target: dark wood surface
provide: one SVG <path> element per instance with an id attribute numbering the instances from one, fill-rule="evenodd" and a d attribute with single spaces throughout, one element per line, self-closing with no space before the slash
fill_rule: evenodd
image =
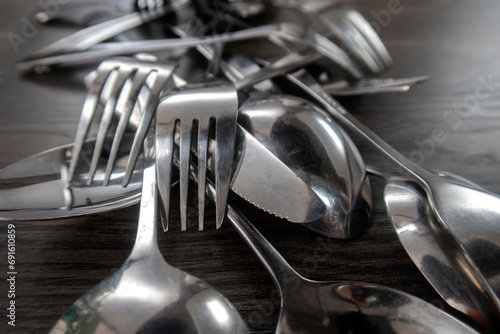
<path id="1" fill-rule="evenodd" d="M 500 37 L 500 2 L 491 0 L 401 0 L 395 11 L 387 0 L 349 2 L 380 28 L 380 35 L 394 58 L 394 67 L 383 75 L 389 77 L 430 75 L 431 79 L 406 93 L 374 95 L 339 100 L 364 123 L 406 156 L 421 157 L 424 167 L 447 170 L 462 175 L 492 191 L 500 193 Z M 51 221 L 16 222 L 17 283 L 16 288 L 16 328 L 8 326 L 5 314 L 7 305 L 6 260 L 7 223 L 0 224 L 0 285 L 0 333 L 46 333 L 63 312 L 81 295 L 118 269 L 128 256 L 135 238 L 138 206 L 119 211 L 80 218 Z M 40 76 L 20 74 L 13 67 L 15 60 L 64 34 L 64 30 L 51 26 L 40 27 L 16 53 L 8 38 L 8 33 L 22 34 L 23 19 L 33 22 L 33 15 L 43 1 L 2 1 L 0 5 L 0 168 L 46 149 L 72 142 L 85 93 L 82 81 L 85 70 L 56 72 Z M 341 241 L 320 236 L 302 226 L 279 220 L 244 204 L 242 209 L 256 226 L 300 273 L 309 278 L 319 280 L 357 280 L 385 285 L 413 294 L 442 308 L 449 310 L 409 259 L 386 215 L 382 195 L 384 183 L 373 179 L 374 210 L 372 220 L 367 232 L 355 240 Z M 165 258 L 169 263 L 204 279 L 225 294 L 237 307 L 254 333 L 271 333 L 276 323 L 279 308 L 274 285 L 264 268 L 227 222 L 219 231 L 213 228 L 213 209 L 209 217 L 209 226 L 202 232 L 190 231 L 181 233 L 175 223 L 172 231 L 159 235 L 159 244 Z M 354 137 L 366 161 L 384 168 L 392 168 L 386 161 L 358 138 Z M 447 138 L 423 149 L 418 143 L 427 143 L 439 128 Z M 484 87 L 484 79 L 494 83 Z"/>

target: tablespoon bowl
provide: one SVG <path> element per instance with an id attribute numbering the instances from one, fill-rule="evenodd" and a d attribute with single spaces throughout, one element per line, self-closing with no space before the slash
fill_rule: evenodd
<path id="1" fill-rule="evenodd" d="M 449 305 L 462 312 L 481 325 L 489 330 L 497 332 L 500 330 L 500 302 L 494 291 L 468 254 L 463 252 L 459 243 L 445 230 L 441 228 L 434 215 L 423 190 L 415 183 L 404 177 L 387 177 L 387 182 L 384 192 L 384 196 L 387 212 L 402 244 L 406 251 L 418 268 L 434 288 Z M 449 173 L 439 172 L 440 176 L 472 187 L 481 188 L 469 181 Z"/>
<path id="2" fill-rule="evenodd" d="M 245 128 L 270 151 L 284 162 L 316 192 L 328 208 L 321 219 L 308 223 L 307 227 L 323 235 L 343 239 L 359 236 L 367 227 L 371 213 L 371 189 L 363 161 L 356 147 L 347 135 L 322 111 L 303 99 L 286 96 L 277 96 L 260 99 L 250 99 L 241 107 L 238 121 Z"/>

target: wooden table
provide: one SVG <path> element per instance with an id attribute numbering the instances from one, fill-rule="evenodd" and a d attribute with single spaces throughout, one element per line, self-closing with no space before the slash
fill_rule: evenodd
<path id="1" fill-rule="evenodd" d="M 394 59 L 394 67 L 383 75 L 389 77 L 430 75 L 431 79 L 406 93 L 373 95 L 339 100 L 360 120 L 405 155 L 418 159 L 424 167 L 451 171 L 470 179 L 494 192 L 500 193 L 500 64 L 499 33 L 500 2 L 489 0 L 416 0 L 349 1 L 376 26 Z M 16 328 L 8 326 L 5 314 L 0 324 L 0 332 L 33 333 L 47 332 L 62 313 L 81 295 L 118 269 L 127 257 L 135 238 L 138 206 L 87 217 L 52 221 L 16 222 L 17 281 L 16 286 Z M 33 15 L 43 1 L 2 1 L 0 8 L 0 168 L 46 149 L 72 142 L 85 93 L 82 81 L 85 71 L 67 71 L 38 75 L 23 75 L 12 67 L 16 60 L 64 34 L 66 30 L 49 25 L 38 27 L 17 44 L 17 54 L 9 39 L 13 33 L 22 36 L 24 22 L 33 22 Z M 322 237 L 303 227 L 274 218 L 248 205 L 241 208 L 254 224 L 301 274 L 315 280 L 356 280 L 386 285 L 415 295 L 441 308 L 449 310 L 408 257 L 387 217 L 382 196 L 384 183 L 373 178 L 374 205 L 372 221 L 366 233 L 354 240 L 342 241 Z M 227 222 L 219 231 L 209 227 L 203 232 L 190 231 L 181 233 L 175 223 L 173 230 L 159 237 L 159 244 L 165 258 L 169 263 L 206 280 L 230 299 L 255 333 L 271 333 L 276 323 L 279 309 L 276 289 L 264 268 Z M 8 304 L 6 280 L 7 262 L 7 223 L 1 223 L 0 229 L 0 305 L 4 312 Z M 354 138 L 367 162 L 389 169 L 389 164 L 358 138 Z M 433 135 L 438 130 L 446 137 L 436 141 Z M 209 210 L 209 222 L 214 220 L 213 210 Z"/>

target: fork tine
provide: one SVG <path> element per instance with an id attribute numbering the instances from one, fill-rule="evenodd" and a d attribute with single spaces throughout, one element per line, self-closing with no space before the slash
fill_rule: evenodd
<path id="1" fill-rule="evenodd" d="M 175 128 L 175 121 L 174 124 L 166 122 L 161 116 L 158 116 L 156 124 L 156 138 L 162 138 L 162 140 L 156 140 L 156 162 L 158 186 L 159 194 L 164 207 L 161 211 L 163 215 L 161 220 L 164 232 L 168 230 L 170 200 L 171 182 L 173 151 Z M 158 163 L 160 160 L 162 163 Z"/>
<path id="2" fill-rule="evenodd" d="M 103 182 L 104 185 L 108 185 L 110 178 L 122 140 L 128 125 L 129 120 L 137 100 L 139 94 L 150 72 L 149 68 L 146 70 L 139 68 L 133 79 L 132 85 L 132 89 L 128 91 L 129 96 L 125 99 L 126 103 L 119 120 L 111 148 Z"/>
<path id="3" fill-rule="evenodd" d="M 99 101 L 99 97 L 104 87 L 104 84 L 108 78 L 114 67 L 110 62 L 103 62 L 97 70 L 97 75 L 90 85 L 88 93 L 84 102 L 75 140 L 68 175 L 68 180 L 72 182 L 80 157 L 81 151 L 82 149 Z"/>
<path id="4" fill-rule="evenodd" d="M 124 85 L 126 81 L 132 73 L 132 71 L 123 71 L 120 69 L 111 94 L 107 101 L 105 105 L 103 114 L 99 128 L 95 144 L 93 155 L 91 162 L 87 183 L 89 186 L 92 182 L 94 177 L 104 144 L 108 130 L 110 126 L 114 111 L 115 110 L 119 95 L 121 94 Z"/>
<path id="5" fill-rule="evenodd" d="M 189 174 L 190 159 L 191 147 L 191 137 L 192 135 L 191 130 L 193 125 L 191 121 L 185 121 L 181 120 L 179 128 L 180 135 L 179 150 L 179 157 L 180 165 L 179 169 L 180 173 L 180 204 L 181 226 L 181 230 L 184 231 L 187 229 L 187 208 L 188 196 Z"/>
<path id="6" fill-rule="evenodd" d="M 204 224 L 205 197 L 206 187 L 206 176 L 207 162 L 208 140 L 208 134 L 210 123 L 210 119 L 201 119 L 198 123 L 198 148 L 197 152 L 198 158 L 198 213 L 199 217 L 198 222 L 198 229 L 199 231 L 203 230 Z"/>
<path id="7" fill-rule="evenodd" d="M 126 186 L 129 182 L 141 149 L 142 145 L 144 139 L 159 102 L 161 91 L 166 84 L 174 68 L 172 65 L 167 67 L 158 69 L 157 76 L 153 85 L 150 89 L 148 96 L 146 100 L 143 114 L 136 132 L 127 164 L 123 181 L 122 186 Z"/>
<path id="8" fill-rule="evenodd" d="M 231 176 L 232 168 L 227 168 L 228 166 L 232 166 L 233 157 L 236 137 L 236 117 L 221 117 L 216 120 L 215 139 L 215 160 L 216 164 L 215 168 L 216 180 L 216 228 L 218 229 L 222 224 L 224 218 Z M 235 105 L 232 111 L 237 110 L 238 106 Z"/>

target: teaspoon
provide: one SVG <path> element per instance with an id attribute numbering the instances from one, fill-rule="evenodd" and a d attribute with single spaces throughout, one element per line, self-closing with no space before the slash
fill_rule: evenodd
<path id="1" fill-rule="evenodd" d="M 315 100 L 337 121 L 368 141 L 371 146 L 391 161 L 424 190 L 437 221 L 461 246 L 462 251 L 473 260 L 497 295 L 500 296 L 500 272 L 498 268 L 498 261 L 500 254 L 500 196 L 490 192 L 466 185 L 461 182 L 451 181 L 427 170 L 404 156 L 393 148 L 360 122 L 330 96 L 314 78 L 304 69 L 291 74 L 287 74 L 286 77 Z"/>
<path id="2" fill-rule="evenodd" d="M 388 215 L 398 235 L 399 240 L 414 263 L 434 288 L 449 305 L 465 314 L 488 330 L 495 332 L 500 331 L 500 301 L 480 271 L 469 256 L 461 250 L 460 245 L 450 234 L 439 225 L 430 207 L 424 191 L 414 182 L 406 178 L 386 175 L 371 166 L 366 166 L 371 174 L 385 178 L 387 181 L 384 192 L 384 199 Z M 440 176 L 478 188 L 478 186 L 464 179 L 450 173 L 438 172 Z"/>

